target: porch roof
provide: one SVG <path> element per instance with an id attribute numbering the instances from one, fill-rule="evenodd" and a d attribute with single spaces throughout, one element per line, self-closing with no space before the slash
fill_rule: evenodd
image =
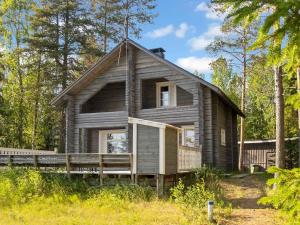
<path id="1" fill-rule="evenodd" d="M 147 126 L 155 127 L 159 128 L 163 128 L 165 129 L 167 127 L 174 128 L 172 129 L 180 130 L 181 128 L 168 124 L 164 123 L 157 122 L 148 120 L 140 119 L 141 118 L 128 117 L 128 123 L 135 124 L 139 124 Z"/>

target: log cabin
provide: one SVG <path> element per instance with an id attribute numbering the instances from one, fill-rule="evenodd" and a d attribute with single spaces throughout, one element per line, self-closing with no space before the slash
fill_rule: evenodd
<path id="1" fill-rule="evenodd" d="M 52 104 L 57 107 L 61 106 L 65 107 L 66 119 L 66 142 L 65 149 L 66 153 L 93 153 L 119 155 L 130 153 L 133 161 L 132 172 L 136 175 L 170 175 L 207 165 L 224 170 L 233 170 L 237 168 L 238 160 L 237 135 L 237 116 L 245 116 L 238 107 L 217 87 L 165 59 L 165 52 L 163 48 L 147 49 L 130 39 L 125 39 L 120 43 L 75 81 L 52 100 Z"/>

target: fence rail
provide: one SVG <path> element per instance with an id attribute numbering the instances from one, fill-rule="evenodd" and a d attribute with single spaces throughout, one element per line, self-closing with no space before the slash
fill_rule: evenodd
<path id="1" fill-rule="evenodd" d="M 202 150 L 201 146 L 200 148 L 184 146 L 179 146 L 178 149 L 178 172 L 187 171 L 193 170 L 201 167 L 202 165 Z"/>
<path id="2" fill-rule="evenodd" d="M 107 173 L 112 174 L 130 174 L 132 177 L 132 154 L 130 153 L 115 154 L 105 153 L 97 154 L 99 153 L 72 153 L 68 154 L 23 154 L 25 155 L 15 154 L 17 155 L 0 154 L 0 166 L 23 166 L 25 167 L 30 166 L 40 168 L 45 168 L 49 167 L 54 168 L 66 168 L 66 172 L 69 174 L 74 173 L 82 171 L 96 171 L 99 173 L 101 184 L 103 178 L 103 174 Z"/>
<path id="3" fill-rule="evenodd" d="M 40 150 L 25 149 L 21 149 L 9 148 L 0 147 L 0 155 L 34 155 L 39 154 L 37 155 L 46 154 L 55 154 L 55 152 L 54 151 Z"/>

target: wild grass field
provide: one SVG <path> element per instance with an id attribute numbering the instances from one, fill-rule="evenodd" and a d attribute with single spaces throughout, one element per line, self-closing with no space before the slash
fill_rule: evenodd
<path id="1" fill-rule="evenodd" d="M 157 198 L 155 189 L 151 187 L 128 184 L 119 184 L 101 187 L 94 181 L 80 177 L 73 177 L 70 181 L 64 174 L 44 174 L 36 170 L 21 168 L 17 169 L 9 168 L 0 171 L 0 225 L 105 225 L 200 225 L 210 224 L 207 218 L 207 200 L 214 200 L 215 204 L 214 215 L 214 224 L 227 225 L 281 225 L 285 224 L 298 225 L 300 212 L 299 207 L 299 169 L 290 170 L 270 170 L 271 173 L 280 172 L 280 177 L 268 180 L 269 185 L 277 183 L 277 190 L 267 189 L 266 180 L 272 176 L 251 175 L 238 179 L 232 177 L 223 179 L 218 172 L 203 168 L 194 173 L 190 178 L 181 180 L 162 198 Z M 265 205 L 257 204 L 258 200 Z"/>
<path id="2" fill-rule="evenodd" d="M 208 199 L 214 199 L 216 202 L 215 219 L 218 224 L 225 224 L 224 222 L 231 212 L 231 207 L 224 204 L 221 198 L 221 193 L 218 185 L 214 179 L 209 180 L 212 176 L 206 174 L 208 182 L 204 183 L 201 177 L 191 187 L 185 187 L 184 182 L 180 182 L 171 192 L 170 197 L 158 199 L 153 189 L 149 187 L 143 187 L 135 185 L 119 185 L 112 187 L 105 187 L 91 186 L 83 180 L 74 178 L 71 182 L 62 175 L 58 175 L 42 174 L 36 170 L 18 169 L 8 169 L 0 172 L 0 225 L 15 225 L 19 224 L 38 225 L 45 225 L 49 224 L 54 225 L 70 225 L 125 224 L 175 224 L 209 224 L 206 217 L 206 203 Z"/>

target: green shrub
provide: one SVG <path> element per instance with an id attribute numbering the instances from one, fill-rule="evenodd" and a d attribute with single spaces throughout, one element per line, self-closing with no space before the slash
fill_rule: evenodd
<path id="1" fill-rule="evenodd" d="M 186 205 L 193 206 L 199 208 L 205 207 L 208 200 L 214 200 L 218 205 L 223 205 L 222 197 L 223 193 L 222 189 L 220 185 L 220 180 L 221 176 L 219 171 L 210 169 L 205 167 L 196 171 L 193 176 L 193 179 L 190 185 L 186 185 L 183 180 L 179 180 L 179 183 L 173 188 L 171 188 L 171 197 L 175 202 L 182 203 Z"/>
<path id="2" fill-rule="evenodd" d="M 89 198 L 101 201 L 108 198 L 124 201 L 149 201 L 153 199 L 155 195 L 155 193 L 151 187 L 143 187 L 136 185 L 118 185 L 111 187 L 101 187 L 103 188 L 89 186 L 83 179 L 79 178 L 78 179 L 74 178 L 71 180 L 67 179 L 65 175 L 61 174 L 47 173 L 49 174 L 42 174 L 37 170 L 21 168 L 10 168 L 5 170 L 0 171 L 0 206 L 10 206 L 14 204 L 26 203 L 31 200 L 37 200 L 43 198 L 48 197 L 55 202 L 71 203 L 78 200 L 89 199 Z"/>
<path id="3" fill-rule="evenodd" d="M 0 205 L 9 205 L 13 203 L 24 203 L 33 198 L 37 196 L 42 196 L 44 188 L 44 183 L 40 173 L 34 170 L 9 169 L 0 172 Z"/>
<path id="4" fill-rule="evenodd" d="M 274 208 L 282 210 L 290 219 L 290 224 L 300 224 L 300 168 L 296 168 L 291 170 L 282 169 L 271 167 L 268 172 L 273 174 L 277 173 L 279 175 L 275 178 L 272 178 L 267 181 L 267 185 L 271 187 L 269 191 L 267 192 L 267 196 L 260 199 L 259 203 L 267 205 L 272 205 Z M 272 188 L 274 186 L 277 188 Z"/>
<path id="5" fill-rule="evenodd" d="M 206 206 L 208 200 L 216 200 L 216 197 L 214 193 L 206 188 L 203 180 L 199 182 L 188 187 L 185 187 L 185 186 L 181 179 L 178 184 L 173 188 L 171 188 L 171 197 L 175 202 L 184 204 L 190 206 L 195 207 L 202 208 Z"/>

